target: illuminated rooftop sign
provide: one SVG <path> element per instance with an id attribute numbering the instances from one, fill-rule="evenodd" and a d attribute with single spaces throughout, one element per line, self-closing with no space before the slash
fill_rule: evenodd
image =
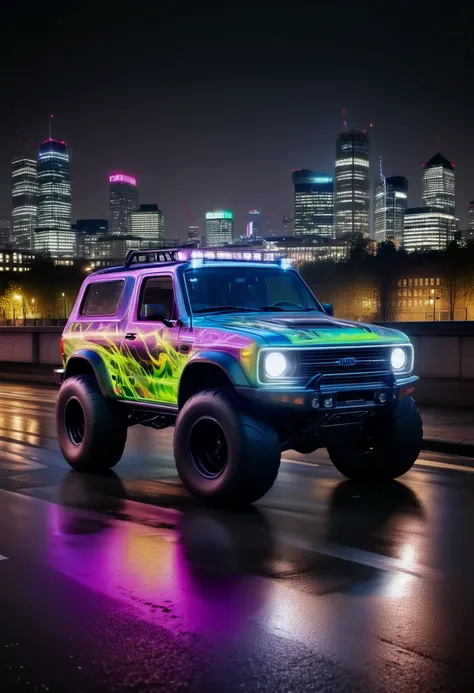
<path id="1" fill-rule="evenodd" d="M 319 176 L 317 177 L 313 177 L 311 182 L 317 184 L 332 183 L 334 179 L 330 176 Z"/>
<path id="2" fill-rule="evenodd" d="M 109 183 L 123 183 L 135 186 L 137 185 L 137 181 L 135 177 L 129 176 L 124 174 L 120 174 L 116 173 L 118 174 L 113 174 L 109 176 Z"/>
<path id="3" fill-rule="evenodd" d="M 233 212 L 229 211 L 222 210 L 220 211 L 206 212 L 206 219 L 208 220 L 212 220 L 214 219 L 219 220 L 223 219 L 232 220 L 233 218 Z"/>

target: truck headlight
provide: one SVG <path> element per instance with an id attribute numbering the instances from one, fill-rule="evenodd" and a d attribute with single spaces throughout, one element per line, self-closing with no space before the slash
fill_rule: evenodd
<path id="1" fill-rule="evenodd" d="M 270 352 L 265 356 L 264 365 L 265 372 L 268 377 L 273 378 L 277 378 L 282 377 L 287 369 L 288 363 L 286 358 L 283 353 L 279 352 Z"/>
<path id="2" fill-rule="evenodd" d="M 398 371 L 402 370 L 406 367 L 408 358 L 406 350 L 399 347 L 395 347 L 397 348 L 392 349 L 390 357 L 391 366 L 393 370 Z"/>

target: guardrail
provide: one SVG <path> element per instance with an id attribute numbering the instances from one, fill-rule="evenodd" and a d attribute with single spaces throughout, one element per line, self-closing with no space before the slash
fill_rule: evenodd
<path id="1" fill-rule="evenodd" d="M 401 330 L 410 336 L 415 348 L 415 369 L 421 380 L 417 388 L 416 396 L 419 401 L 426 404 L 467 407 L 474 407 L 474 322 L 434 322 L 432 323 L 382 323 L 386 326 Z M 0 327 L 0 378 L 6 379 L 37 380 L 45 382 L 52 382 L 52 369 L 60 364 L 59 341 L 62 327 Z"/>

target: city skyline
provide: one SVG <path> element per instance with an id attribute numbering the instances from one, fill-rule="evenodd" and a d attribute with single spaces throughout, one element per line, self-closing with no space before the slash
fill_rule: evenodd
<path id="1" fill-rule="evenodd" d="M 143 201 L 158 204 L 166 216 L 167 229 L 184 240 L 187 224 L 179 202 L 182 197 L 202 224 L 206 209 L 233 209 L 236 229 L 243 231 L 249 208 L 256 208 L 275 230 L 280 229 L 282 216 L 292 210 L 291 170 L 297 168 L 333 172 L 335 138 L 343 129 L 341 109 L 346 107 L 348 124 L 362 127 L 371 121 L 372 189 L 377 181 L 377 160 L 383 156 L 385 176 L 402 175 L 409 180 L 409 207 L 421 204 L 422 165 L 439 149 L 456 164 L 458 214 L 463 228 L 467 225 L 467 205 L 474 197 L 474 144 L 469 134 L 471 117 L 466 105 L 469 73 L 467 24 L 456 13 L 441 22 L 439 13 L 425 10 L 423 3 L 399 3 L 396 19 L 387 25 L 381 13 L 373 12 L 358 30 L 359 9 L 346 5 L 341 22 L 341 2 L 327 7 L 283 12 L 272 8 L 270 32 L 267 13 L 255 7 L 250 18 L 244 7 L 221 15 L 205 7 L 186 16 L 162 2 L 142 13 L 140 2 L 134 9 L 134 30 L 116 13 L 109 22 L 65 6 L 51 16 L 42 34 L 36 29 L 43 19 L 40 6 L 26 14 L 13 6 L 6 9 L 5 31 L 22 25 L 23 43 L 14 47 L 2 96 L 9 106 L 0 113 L 0 215 L 10 213 L 10 159 L 22 151 L 20 117 L 24 119 L 30 151 L 47 135 L 48 115 L 54 112 L 53 136 L 69 142 L 73 191 L 73 218 L 107 217 L 109 173 L 121 169 L 137 176 Z M 420 81 L 428 60 L 437 88 L 420 90 Z M 428 45 L 446 45 L 446 36 L 453 36 L 446 51 L 428 51 Z M 406 38 L 401 47 L 398 33 L 402 17 Z M 252 42 L 252 52 L 246 50 L 242 35 Z M 225 99 L 226 107 L 215 108 L 216 100 Z M 324 27 L 315 40 L 314 25 Z M 50 80 L 37 79 L 39 74 L 55 76 Z M 394 66 L 387 80 L 387 65 Z"/>

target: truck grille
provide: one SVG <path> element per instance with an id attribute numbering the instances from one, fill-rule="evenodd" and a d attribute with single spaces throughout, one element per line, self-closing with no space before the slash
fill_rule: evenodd
<path id="1" fill-rule="evenodd" d="M 360 374 L 367 374 L 367 380 L 373 380 L 373 374 L 384 374 L 391 372 L 390 361 L 390 348 L 385 346 L 379 347 L 368 347 L 337 348 L 301 350 L 300 355 L 300 377 L 309 380 L 317 375 L 324 375 L 341 376 L 341 380 L 347 378 L 350 383 L 350 377 Z M 356 359 L 351 363 L 349 359 Z"/>

